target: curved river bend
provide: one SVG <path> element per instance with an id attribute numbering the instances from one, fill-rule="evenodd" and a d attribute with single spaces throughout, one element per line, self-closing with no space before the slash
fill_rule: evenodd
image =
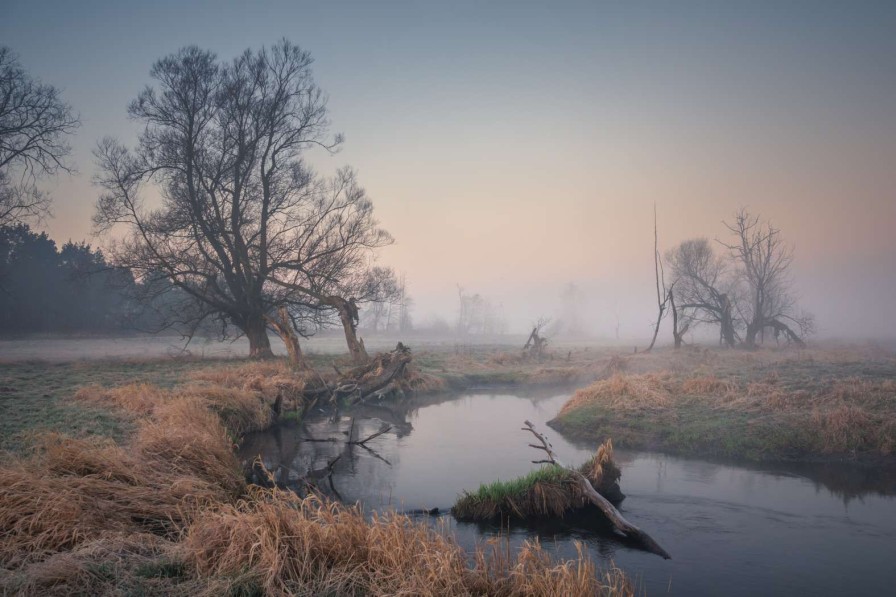
<path id="1" fill-rule="evenodd" d="M 623 470 L 620 486 L 627 497 L 620 508 L 628 519 L 651 534 L 674 558 L 668 561 L 621 544 L 601 522 L 568 520 L 503 528 L 487 524 L 456 523 L 449 515 L 439 518 L 466 548 L 485 538 L 500 534 L 516 545 L 533 536 L 561 557 L 575 557 L 575 541 L 581 541 L 598 562 L 621 566 L 648 595 L 797 595 L 892 594 L 896 589 L 896 474 L 840 465 L 751 468 L 616 449 L 616 457 Z M 245 459 L 260 454 L 268 468 L 285 477 L 323 467 L 341 453 L 331 482 L 320 485 L 347 503 L 360 502 L 367 510 L 450 508 L 458 493 L 498 479 L 509 479 L 532 470 L 535 453 L 520 426 L 527 418 L 546 433 L 564 462 L 578 464 L 589 457 L 594 446 L 574 445 L 546 426 L 569 396 L 565 391 L 531 393 L 490 391 L 418 400 L 412 409 L 361 406 L 338 417 L 312 416 L 301 426 L 283 426 L 247 437 L 240 451 Z M 366 437 L 388 423 L 393 430 L 370 441 L 367 449 L 338 442 L 307 442 L 303 438 L 346 438 L 352 416 L 357 437 Z"/>

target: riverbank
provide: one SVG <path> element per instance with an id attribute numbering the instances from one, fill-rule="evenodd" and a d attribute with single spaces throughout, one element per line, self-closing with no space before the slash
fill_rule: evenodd
<path id="1" fill-rule="evenodd" d="M 556 561 L 533 542 L 512 554 L 495 542 L 468 554 L 445 533 L 399 515 L 365 517 L 360 510 L 276 490 L 247 487 L 234 448 L 243 434 L 268 427 L 273 420 L 271 405 L 278 399 L 287 412 L 308 378 L 291 370 L 284 361 L 266 362 L 135 362 L 5 365 L 3 371 L 3 409 L 21 415 L 14 421 L 4 419 L 3 441 L 15 449 L 3 455 L 0 470 L 0 593 L 51 594 L 166 594 L 249 595 L 303 593 L 311 594 L 530 595 L 632 595 L 632 585 L 618 568 L 599 571 L 585 555 L 569 561 Z M 13 428 L 30 415 L 39 417 L 18 429 Z"/>
<path id="2" fill-rule="evenodd" d="M 725 351 L 693 349 L 649 355 L 627 357 L 618 361 L 612 375 L 577 391 L 549 424 L 568 437 L 596 443 L 610 436 L 619 448 L 649 450 L 702 458 L 762 461 L 795 460 L 896 464 L 896 356 L 886 351 L 855 347 L 799 350 Z"/>
<path id="3" fill-rule="evenodd" d="M 168 357 L 57 361 L 13 360 L 0 361 L 0 450 L 20 451 L 28 434 L 39 431 L 61 431 L 77 437 L 104 436 L 121 441 L 133 431 L 132 421 L 118 413 L 89 404 L 70 400 L 81 387 L 92 385 L 109 387 L 138 382 L 169 388 L 180 386 L 204 377 L 294 378 L 297 374 L 290 369 L 284 359 L 275 359 L 267 363 L 258 363 L 245 359 L 227 359 L 180 356 Z M 446 347 L 436 350 L 413 351 L 413 369 L 435 383 L 429 390 L 461 390 L 479 386 L 527 387 L 535 386 L 566 385 L 572 389 L 600 377 L 612 357 L 610 349 L 571 348 L 544 361 L 532 362 L 506 347 Z M 331 376 L 335 367 L 344 370 L 352 366 L 344 354 L 310 353 L 305 356 L 315 370 Z"/>
<path id="4" fill-rule="evenodd" d="M 611 437 L 619 448 L 664 451 L 680 455 L 741 460 L 766 461 L 785 459 L 896 462 L 896 352 L 872 346 L 822 345 L 808 349 L 781 348 L 746 351 L 691 346 L 678 351 L 666 348 L 649 353 L 622 353 L 616 348 L 555 347 L 544 360 L 532 361 L 513 348 L 489 346 L 444 347 L 413 352 L 413 369 L 426 383 L 420 386 L 427 392 L 495 388 L 563 387 L 576 394 L 551 423 L 555 430 L 595 445 Z M 282 358 L 263 364 L 242 359 L 177 358 L 82 360 L 66 362 L 10 361 L 0 364 L 0 450 L 19 452 L 30 432 L 61 431 L 76 437 L 104 436 L 123 441 L 133 430 L 133 422 L 116 411 L 69 399 L 82 387 L 94 384 L 107 387 L 142 381 L 168 389 L 198 381 L 214 382 L 217 377 L 237 386 L 249 378 L 252 392 L 265 385 L 276 395 L 271 379 L 304 383 Z M 316 370 L 326 375 L 352 366 L 345 355 L 311 353 L 306 356 Z"/>

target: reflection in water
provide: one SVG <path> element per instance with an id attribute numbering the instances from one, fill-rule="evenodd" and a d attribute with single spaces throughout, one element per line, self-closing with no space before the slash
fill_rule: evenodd
<path id="1" fill-rule="evenodd" d="M 618 563 L 646 589 L 648 594 L 823 594 L 886 593 L 896 584 L 896 472 L 833 464 L 734 466 L 616 449 L 623 472 L 621 487 L 628 497 L 621 508 L 627 518 L 650 533 L 674 556 L 669 562 L 621 543 L 601 520 L 579 517 L 519 524 L 506 528 L 491 524 L 456 523 L 448 516 L 438 517 L 466 548 L 488 536 L 503 535 L 514 545 L 534 537 L 563 557 L 575 557 L 575 541 L 583 542 L 595 558 Z M 333 463 L 332 486 L 325 482 L 320 487 L 348 503 L 359 502 L 368 510 L 391 507 L 402 510 L 439 508 L 446 512 L 461 491 L 475 489 L 480 483 L 516 477 L 533 469 L 527 436 L 519 429 L 526 418 L 543 429 L 567 398 L 567 393 L 549 392 L 521 395 L 517 392 L 434 396 L 393 407 L 365 405 L 334 417 L 312 416 L 300 426 L 284 426 L 247 437 L 241 452 L 247 460 L 261 454 L 266 466 L 285 482 Z M 580 463 L 590 456 L 591 446 L 576 445 L 551 432 L 551 440 L 559 456 L 568 463 Z M 354 417 L 355 437 L 365 437 L 387 424 L 394 429 L 363 447 L 345 445 Z M 337 441 L 302 441 L 308 438 Z"/>

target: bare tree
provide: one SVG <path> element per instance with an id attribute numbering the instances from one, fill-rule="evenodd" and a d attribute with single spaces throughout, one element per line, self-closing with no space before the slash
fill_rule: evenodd
<path id="1" fill-rule="evenodd" d="M 581 288 L 573 282 L 569 282 L 563 289 L 560 296 L 561 300 L 561 308 L 559 322 L 564 330 L 564 334 L 571 337 L 583 336 L 585 332 L 581 314 L 585 296 Z"/>
<path id="2" fill-rule="evenodd" d="M 734 293 L 734 283 L 730 275 L 730 270 L 724 258 L 716 254 L 706 238 L 698 238 L 684 241 L 666 254 L 666 259 L 669 264 L 676 295 L 678 299 L 676 311 L 683 325 L 706 323 L 720 326 L 720 336 L 725 345 L 732 347 L 736 345 L 737 335 L 730 296 Z"/>
<path id="3" fill-rule="evenodd" d="M 146 125 L 134 152 L 109 139 L 102 141 L 96 152 L 101 171 L 97 181 L 105 191 L 98 201 L 94 222 L 100 231 L 123 227 L 126 235 L 110 249 L 116 264 L 130 268 L 137 277 L 160 274 L 196 304 L 185 323 L 192 325 L 212 316 L 240 330 L 249 340 L 251 357 L 271 356 L 267 328 L 272 325 L 280 332 L 286 323 L 281 306 L 291 318 L 332 309 L 354 326 L 358 319 L 351 289 L 368 292 L 370 252 L 392 241 L 372 217 L 372 205 L 350 169 L 342 169 L 330 180 L 319 179 L 300 159 L 310 146 L 336 151 L 342 136 L 330 136 L 325 96 L 312 79 L 310 55 L 285 39 L 269 49 L 248 50 L 229 63 L 219 61 L 213 53 L 191 46 L 158 61 L 150 71 L 158 86 L 146 88 L 129 107 L 131 117 Z M 163 197 L 160 205 L 149 205 L 142 191 L 150 185 Z"/>
<path id="4" fill-rule="evenodd" d="M 477 334 L 484 335 L 503 335 L 506 331 L 506 322 L 503 310 L 503 304 L 495 304 L 487 298 L 478 293 L 471 294 L 464 291 L 461 286 L 457 284 L 459 304 L 458 317 L 456 324 L 456 331 L 459 336 L 464 336 Z"/>
<path id="5" fill-rule="evenodd" d="M 78 117 L 62 99 L 58 89 L 34 79 L 21 67 L 16 56 L 9 48 L 0 47 L 0 225 L 14 224 L 30 218 L 44 216 L 48 211 L 50 198 L 37 188 L 37 183 L 44 175 L 52 175 L 60 170 L 71 171 L 65 160 L 71 151 L 65 138 L 74 132 L 80 124 Z"/>
<path id="6" fill-rule="evenodd" d="M 803 337 L 814 329 L 812 316 L 798 313 L 795 296 L 792 290 L 792 279 L 791 268 L 793 257 L 793 248 L 783 242 L 779 229 L 742 209 L 737 212 L 733 224 L 724 223 L 736 239 L 730 244 L 722 243 L 729 251 L 737 267 L 748 298 L 737 305 L 746 326 L 744 344 L 748 347 L 755 347 L 757 336 L 771 328 L 777 339 L 782 332 L 788 340 L 803 345 Z"/>
<path id="7" fill-rule="evenodd" d="M 644 352 L 650 352 L 654 346 L 658 335 L 661 323 L 666 313 L 670 296 L 666 286 L 664 270 L 658 247 L 658 239 L 656 210 L 656 206 L 654 203 L 654 250 L 655 272 L 656 295 L 658 310 L 657 319 L 654 326 L 654 331 L 652 339 L 649 345 Z"/>

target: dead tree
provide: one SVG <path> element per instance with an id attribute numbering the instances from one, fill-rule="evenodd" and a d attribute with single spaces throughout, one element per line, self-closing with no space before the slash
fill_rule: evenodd
<path id="1" fill-rule="evenodd" d="M 524 355 L 534 359 L 540 359 L 544 356 L 544 352 L 547 346 L 548 339 L 541 335 L 544 328 L 550 320 L 546 318 L 539 318 L 533 327 L 533 329 L 528 338 L 526 343 L 523 348 Z"/>
<path id="2" fill-rule="evenodd" d="M 391 390 L 400 386 L 400 382 L 404 378 L 406 369 L 412 358 L 411 349 L 399 342 L 393 351 L 378 354 L 367 363 L 345 372 L 337 379 L 329 383 L 322 381 L 320 385 L 306 389 L 304 393 L 307 400 L 329 398 L 334 401 L 341 400 L 352 402 L 361 402 L 373 397 L 383 397 Z"/>
<path id="3" fill-rule="evenodd" d="M 720 337 L 723 343 L 729 347 L 735 347 L 737 336 L 729 295 L 733 293 L 736 285 L 727 262 L 723 257 L 717 255 L 707 238 L 696 238 L 684 241 L 666 253 L 666 260 L 670 268 L 675 289 L 676 306 L 679 311 L 679 320 L 683 316 L 688 325 L 701 323 L 720 326 Z"/>
<path id="4" fill-rule="evenodd" d="M 639 542 L 649 551 L 667 559 L 672 558 L 652 537 L 625 519 L 617 509 L 605 498 L 597 492 L 586 477 L 578 471 L 562 464 L 554 453 L 551 445 L 543 435 L 535 430 L 534 425 L 527 419 L 522 430 L 530 432 L 538 439 L 540 445 L 529 444 L 529 446 L 545 452 L 548 458 L 532 462 L 536 464 L 543 463 L 562 467 L 572 472 L 579 482 L 584 495 L 603 513 L 612 524 L 616 531 L 625 537 Z"/>
<path id="5" fill-rule="evenodd" d="M 654 204 L 654 238 L 655 244 L 654 249 L 655 269 L 656 293 L 658 309 L 658 313 L 651 342 L 644 352 L 650 352 L 654 346 L 658 335 L 661 323 L 666 313 L 669 299 L 669 294 L 666 289 L 663 266 L 658 249 L 658 239 L 656 215 L 656 207 Z"/>

